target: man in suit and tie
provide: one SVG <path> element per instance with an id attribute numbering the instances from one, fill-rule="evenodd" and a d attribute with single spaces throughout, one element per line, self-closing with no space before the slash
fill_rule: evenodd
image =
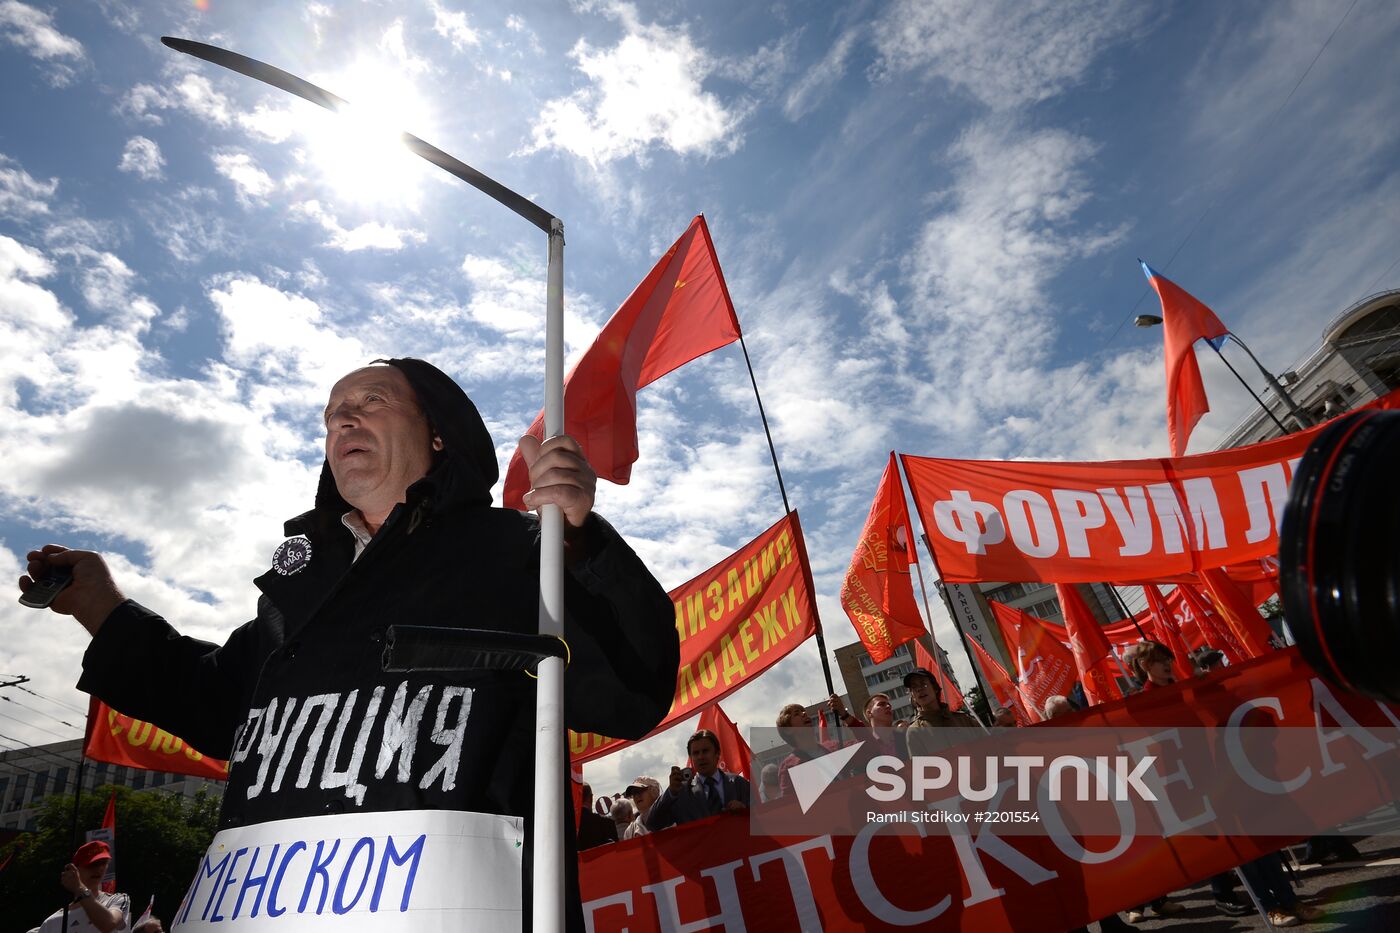
<path id="1" fill-rule="evenodd" d="M 687 742 L 687 751 L 694 770 L 688 781 L 680 767 L 672 767 L 668 787 L 651 807 L 645 819 L 647 829 L 655 831 L 674 825 L 705 818 L 726 810 L 733 811 L 747 809 L 750 802 L 750 784 L 743 776 L 719 770 L 721 751 L 717 736 L 710 730 L 701 729 L 693 734 Z"/>

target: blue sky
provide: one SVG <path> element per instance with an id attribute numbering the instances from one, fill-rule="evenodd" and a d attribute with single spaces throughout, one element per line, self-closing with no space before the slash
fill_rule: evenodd
<path id="1" fill-rule="evenodd" d="M 1381 0 L 1288 3 L 974 2 L 624 4 L 603 2 L 82 3 L 0 0 L 0 577 L 17 578 L 24 551 L 47 540 L 106 550 L 125 591 L 200 637 L 219 640 L 254 611 L 253 577 L 265 569 L 285 518 L 307 507 L 321 459 L 318 413 L 333 379 L 377 355 L 422 355 L 454 373 L 487 416 L 503 464 L 541 403 L 545 242 L 533 228 L 452 178 L 354 135 L 310 105 L 163 48 L 161 34 L 220 44 L 312 79 L 532 197 L 566 221 L 567 342 L 576 355 L 696 212 L 706 213 L 752 355 L 793 505 L 801 512 L 830 648 L 854 639 L 835 597 L 889 449 L 925 455 L 1091 459 L 1166 455 L 1161 336 L 1122 323 L 1155 307 L 1135 260 L 1140 256 L 1204 300 L 1276 370 L 1306 356 L 1331 317 L 1361 296 L 1398 284 L 1400 8 Z M 731 346 L 680 370 L 641 393 L 641 457 L 629 486 L 604 488 L 598 504 L 672 588 L 770 526 L 782 508 L 740 350 Z M 72 622 L 0 601 L 0 672 L 30 675 L 37 691 L 70 703 L 85 637 Z M 814 642 L 723 705 L 742 726 L 769 724 L 781 705 L 821 696 Z M 587 768 L 600 793 L 681 758 L 684 728 Z M 1208 450 L 1252 404 L 1214 357 L 1200 359 L 1213 409 L 1194 433 L 1192 450 Z M 56 735 L 3 718 L 0 733 L 39 743 Z M 953 636 L 939 609 L 934 628 L 957 659 Z M 24 712 L 29 721 L 68 736 L 57 722 Z"/>

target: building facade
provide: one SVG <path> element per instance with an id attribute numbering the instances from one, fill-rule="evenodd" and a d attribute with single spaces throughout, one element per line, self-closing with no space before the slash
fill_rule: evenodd
<path id="1" fill-rule="evenodd" d="M 73 794 L 82 757 L 83 739 L 65 741 L 0 752 L 0 830 L 34 831 L 43 800 L 50 795 Z M 179 774 L 126 767 L 88 760 L 82 767 L 82 790 L 85 795 L 105 785 L 125 786 L 137 791 L 172 794 L 191 797 L 203 789 L 221 796 L 226 782 Z"/>
<path id="2" fill-rule="evenodd" d="M 1277 376 L 1280 385 L 1316 423 L 1365 404 L 1400 387 L 1400 290 L 1388 290 L 1364 298 L 1339 313 L 1325 328 L 1320 345 L 1307 357 Z M 1235 426 L 1218 445 L 1217 450 L 1246 445 L 1281 436 L 1281 432 L 1271 415 L 1256 407 L 1248 417 Z M 1269 411 L 1292 430 L 1296 426 L 1285 402 L 1267 388 L 1260 394 Z"/>

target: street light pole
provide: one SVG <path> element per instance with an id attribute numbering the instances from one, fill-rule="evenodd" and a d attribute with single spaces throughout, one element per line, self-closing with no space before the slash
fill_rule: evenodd
<path id="1" fill-rule="evenodd" d="M 1299 407 L 1295 401 L 1273 375 L 1262 364 L 1245 343 L 1234 332 L 1229 332 L 1228 337 L 1240 346 L 1250 357 L 1265 379 L 1268 385 L 1285 404 L 1293 418 L 1304 428 L 1313 426 L 1316 422 L 1311 416 Z M 1224 355 L 1211 339 L 1207 343 L 1235 377 L 1241 383 L 1283 434 L 1292 433 L 1288 427 L 1276 416 L 1262 398 L 1248 383 Z M 1163 322 L 1162 316 L 1143 314 L 1135 317 L 1134 323 L 1136 327 L 1145 328 L 1159 325 Z"/>
<path id="2" fill-rule="evenodd" d="M 536 726 L 536 770 L 532 851 L 533 864 L 531 925 L 535 931 L 562 931 L 565 925 L 564 780 L 564 670 L 568 658 L 537 655 Z M 408 149 L 498 201 L 548 235 L 544 433 L 546 439 L 562 433 L 564 424 L 563 379 L 563 221 L 523 196 L 416 136 L 403 131 L 398 138 Z M 284 70 L 228 50 L 184 39 L 161 37 L 166 46 L 266 83 L 338 113 L 350 104 L 346 100 Z M 539 636 L 564 640 L 563 515 L 560 506 L 549 504 L 540 509 L 541 530 Z"/>

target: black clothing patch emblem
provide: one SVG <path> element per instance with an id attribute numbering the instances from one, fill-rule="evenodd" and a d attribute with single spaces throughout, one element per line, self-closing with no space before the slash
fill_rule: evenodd
<path id="1" fill-rule="evenodd" d="M 280 544 L 274 553 L 272 563 L 274 571 L 282 575 L 291 575 L 300 571 L 310 562 L 312 550 L 310 541 L 304 534 L 288 539 Z"/>

